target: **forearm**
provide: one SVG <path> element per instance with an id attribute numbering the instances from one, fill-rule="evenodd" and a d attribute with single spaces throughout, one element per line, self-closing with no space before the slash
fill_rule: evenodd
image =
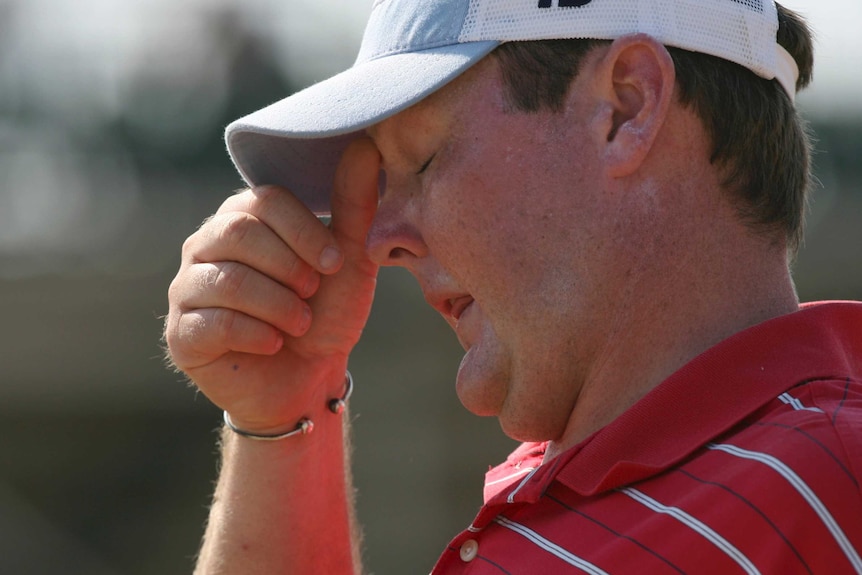
<path id="1" fill-rule="evenodd" d="M 312 433 L 273 442 L 261 442 L 241 437 L 227 429 L 223 434 L 222 467 L 195 575 L 236 574 L 295 574 L 318 573 L 353 575 L 361 571 L 359 557 L 359 535 L 354 518 L 352 481 L 350 477 L 347 415 L 322 414 Z"/>
<path id="2" fill-rule="evenodd" d="M 198 575 L 323 573 L 353 575 L 359 570 L 347 452 L 344 442 L 345 417 L 329 409 L 331 399 L 344 397 L 344 376 L 349 354 L 358 341 L 370 313 L 378 267 L 368 254 L 365 241 L 377 208 L 380 156 L 371 139 L 358 139 L 345 149 L 332 190 L 332 218 L 327 226 L 287 189 L 267 185 L 233 195 L 183 245 L 181 266 L 168 291 L 170 305 L 165 324 L 165 338 L 171 361 L 215 404 L 228 411 L 237 427 L 263 436 L 284 433 L 304 416 L 315 422 L 313 433 L 264 442 L 228 433 L 224 440 L 222 469 L 197 568 Z"/>

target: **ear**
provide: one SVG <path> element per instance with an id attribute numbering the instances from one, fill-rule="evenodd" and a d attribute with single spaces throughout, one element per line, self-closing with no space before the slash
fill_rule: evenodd
<path id="1" fill-rule="evenodd" d="M 606 140 L 604 152 L 605 165 L 609 176 L 618 178 L 628 176 L 639 168 L 652 148 L 664 124 L 674 97 L 675 77 L 675 67 L 672 59 L 666 48 L 652 37 L 643 34 L 622 37 L 614 41 L 597 65 L 594 88 L 598 91 L 598 97 L 605 103 L 603 112 L 599 117 L 601 134 Z"/>

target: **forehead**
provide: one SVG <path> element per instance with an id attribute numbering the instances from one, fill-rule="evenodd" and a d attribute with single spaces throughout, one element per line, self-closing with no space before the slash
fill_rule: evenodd
<path id="1" fill-rule="evenodd" d="M 493 109 L 504 111 L 502 89 L 498 65 L 495 59 L 489 55 L 448 84 L 414 105 L 377 124 L 366 129 L 366 133 L 377 142 L 384 141 L 405 130 L 409 132 L 426 128 L 429 123 L 437 125 L 441 123 L 450 124 L 466 114 L 473 114 L 480 108 L 487 108 L 489 103 Z"/>

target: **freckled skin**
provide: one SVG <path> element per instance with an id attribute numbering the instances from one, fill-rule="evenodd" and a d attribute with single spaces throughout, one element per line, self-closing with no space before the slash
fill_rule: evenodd
<path id="1" fill-rule="evenodd" d="M 239 427 L 268 435 L 285 432 L 306 415 L 319 424 L 299 441 L 257 442 L 226 430 L 223 440 L 223 464 L 197 572 L 325 573 L 357 572 L 360 561 L 344 426 L 349 417 L 333 417 L 326 402 L 342 393 L 347 357 L 358 339 L 370 311 L 378 265 L 403 265 L 416 276 L 429 302 L 447 319 L 466 351 L 456 382 L 463 405 L 478 414 L 497 416 L 505 432 L 515 439 L 547 441 L 546 462 L 613 420 L 694 356 L 746 327 L 798 309 L 783 236 L 754 233 L 722 186 L 720 173 L 710 161 L 711 147 L 699 119 L 675 99 L 675 69 L 668 51 L 651 37 L 633 34 L 589 53 L 558 114 L 507 112 L 493 55 L 426 100 L 384 121 L 348 147 L 335 175 L 332 228 L 326 228 L 289 191 L 267 186 L 232 196 L 184 245 L 183 264 L 169 291 L 171 306 L 165 333 L 174 361 Z M 236 262 L 251 282 L 246 290 L 225 290 L 209 279 L 220 261 Z M 227 223 L 241 221 L 257 232 L 242 250 L 223 233 Z M 321 266 L 321 255 L 338 245 L 341 267 Z M 387 189 L 378 203 L 377 182 L 381 158 L 386 172 Z M 314 322 L 303 324 L 303 306 L 308 305 Z"/>
<path id="2" fill-rule="evenodd" d="M 676 100 L 674 63 L 666 49 L 645 35 L 635 35 L 594 50 L 586 57 L 560 112 L 521 113 L 507 110 L 495 59 L 488 58 L 428 99 L 368 130 L 381 153 L 388 184 L 367 239 L 371 259 L 381 265 L 403 265 L 416 276 L 428 300 L 446 317 L 466 350 L 455 385 L 461 402 L 476 414 L 497 416 L 505 433 L 518 440 L 550 441 L 544 457 L 549 460 L 613 420 L 690 359 L 734 333 L 765 319 L 795 310 L 798 302 L 789 274 L 783 239 L 756 235 L 746 225 L 712 162 L 708 136 L 696 115 Z"/>
<path id="3" fill-rule="evenodd" d="M 582 134 L 588 129 L 579 118 L 590 117 L 575 106 L 560 115 L 549 113 L 526 114 L 506 112 L 495 62 L 489 59 L 435 97 L 383 124 L 372 133 L 383 155 L 388 184 L 369 242 L 399 242 L 401 236 L 413 234 L 423 245 L 421 257 L 403 255 L 395 263 L 411 270 L 427 291 L 438 284 L 452 285 L 475 298 L 476 304 L 459 327 L 458 334 L 467 351 L 458 372 L 457 393 L 466 407 L 479 415 L 498 415 L 506 432 L 519 439 L 545 439 L 560 436 L 576 400 L 585 358 L 595 351 L 589 337 L 596 337 L 598 300 L 605 298 L 606 273 L 619 273 L 611 242 L 597 240 L 618 215 L 618 206 L 602 198 L 594 169 L 596 151 Z M 410 173 L 433 153 L 435 158 L 420 177 Z M 389 207 L 398 204 L 398 232 Z"/>

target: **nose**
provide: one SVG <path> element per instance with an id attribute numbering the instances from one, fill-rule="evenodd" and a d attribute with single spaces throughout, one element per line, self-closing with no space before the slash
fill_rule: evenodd
<path id="1" fill-rule="evenodd" d="M 409 268 L 422 258 L 428 256 L 428 248 L 419 229 L 415 207 L 408 197 L 388 194 L 382 197 L 367 237 L 366 243 L 370 258 L 380 266 L 400 266 Z"/>

